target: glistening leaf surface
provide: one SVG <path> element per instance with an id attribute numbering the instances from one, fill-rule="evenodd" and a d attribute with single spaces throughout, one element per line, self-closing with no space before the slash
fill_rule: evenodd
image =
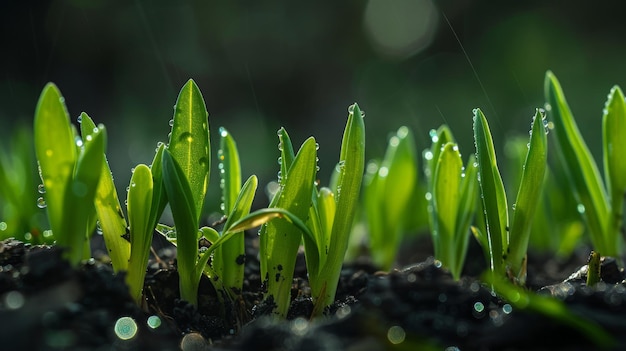
<path id="1" fill-rule="evenodd" d="M 100 226 L 108 253 L 114 270 L 116 272 L 127 270 L 130 253 L 130 243 L 121 237 L 126 233 L 127 224 L 120 204 L 110 168 L 105 155 L 103 158 L 100 180 L 96 191 L 95 200 L 95 205 Z M 88 135 L 92 134 L 96 127 L 95 122 L 85 113 L 81 113 L 81 134 L 84 138 Z"/>
<path id="2" fill-rule="evenodd" d="M 64 213 L 63 205 L 66 189 L 69 185 L 77 158 L 77 153 L 74 138 L 64 100 L 58 88 L 52 83 L 48 83 L 43 89 L 36 107 L 34 122 L 34 128 L 35 150 L 40 169 L 40 174 L 46 190 L 45 197 L 51 229 L 55 235 L 62 235 Z"/>
<path id="3" fill-rule="evenodd" d="M 208 114 L 204 100 L 198 87 L 193 80 L 189 80 L 182 88 L 178 97 L 175 107 L 174 120 L 168 148 L 172 156 L 176 160 L 187 179 L 193 197 L 195 217 L 199 218 L 203 205 L 209 178 L 210 156 L 210 150 L 208 120 Z"/>
<path id="4" fill-rule="evenodd" d="M 491 254 L 491 268 L 495 271 L 500 272 L 503 266 L 503 247 L 507 244 L 508 238 L 507 234 L 508 224 L 508 212 L 505 192 L 502 180 L 498 169 L 493 142 L 487 121 L 484 115 L 480 109 L 475 109 L 474 114 L 474 137 L 476 149 L 476 157 L 479 167 L 478 171 L 479 175 L 479 182 L 484 206 L 486 213 L 487 234 L 489 243 L 489 250 Z"/>
<path id="5" fill-rule="evenodd" d="M 547 137 L 544 122 L 544 117 L 541 111 L 537 110 L 533 120 L 529 144 L 518 191 L 511 223 L 509 253 L 508 260 L 513 268 L 513 273 L 517 275 L 522 274 L 521 270 L 525 264 L 525 258 L 528 246 L 532 222 L 535 212 L 539 205 L 544 182 L 545 173 L 547 162 Z M 525 280 L 525 277 L 519 276 L 520 279 Z"/>
<path id="6" fill-rule="evenodd" d="M 557 78 L 552 72 L 548 71 L 545 78 L 546 109 L 553 122 L 554 127 L 553 131 L 558 147 L 560 158 L 565 166 L 566 173 L 574 189 L 577 199 L 582 207 L 585 220 L 590 232 L 591 240 L 594 246 L 602 255 L 613 256 L 617 254 L 612 240 L 606 237 L 609 211 L 607 199 L 598 168 L 579 130 Z"/>

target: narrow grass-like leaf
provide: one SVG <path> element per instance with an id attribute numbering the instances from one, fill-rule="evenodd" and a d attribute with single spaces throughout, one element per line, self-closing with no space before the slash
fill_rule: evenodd
<path id="1" fill-rule="evenodd" d="M 336 200 L 337 204 L 331 236 L 332 245 L 329 247 L 327 260 L 318 281 L 311 284 L 313 298 L 327 306 L 333 303 L 339 278 L 349 239 L 358 202 L 364 170 L 365 160 L 365 133 L 364 116 L 356 102 L 349 109 L 348 119 L 344 132 L 340 154 L 339 167 L 340 172 L 337 184 Z"/>
<path id="2" fill-rule="evenodd" d="M 437 243 L 436 247 L 440 250 L 434 255 L 447 267 L 450 268 L 453 275 L 457 280 L 460 273 L 454 270 L 458 265 L 455 247 L 456 245 L 457 218 L 461 199 L 460 187 L 461 183 L 461 174 L 463 170 L 463 165 L 457 144 L 449 142 L 443 146 L 435 169 L 432 193 L 434 207 L 436 210 L 436 225 L 433 235 Z"/>
<path id="3" fill-rule="evenodd" d="M 177 261 L 178 267 L 181 298 L 196 306 L 197 304 L 197 293 L 199 281 L 195 279 L 198 250 L 197 242 L 198 222 L 193 194 L 183 170 L 178 164 L 167 148 L 162 155 L 162 163 L 163 181 L 176 227 L 177 241 Z"/>
<path id="4" fill-rule="evenodd" d="M 95 200 L 95 205 L 100 226 L 111 263 L 115 272 L 126 271 L 128 267 L 128 262 L 130 255 L 130 243 L 122 237 L 126 234 L 127 226 L 126 221 L 119 201 L 110 168 L 105 155 L 103 159 L 101 174 L 96 193 Z M 92 134 L 96 126 L 92 119 L 86 113 L 82 113 L 80 117 L 81 124 L 80 126 L 83 137 Z"/>
<path id="5" fill-rule="evenodd" d="M 510 238 L 510 243 L 508 250 L 507 263 L 514 277 L 523 284 L 525 280 L 526 255 L 532 225 L 535 212 L 539 205 L 544 182 L 547 159 L 547 141 L 546 128 L 544 124 L 546 118 L 538 108 L 533 119 L 530 140 L 514 208 L 513 215 L 511 219 Z"/>
<path id="6" fill-rule="evenodd" d="M 267 270 L 261 272 L 263 280 L 267 282 L 268 290 L 264 298 L 271 298 L 276 304 L 275 315 L 285 316 L 289 306 L 291 293 L 291 284 L 297 251 L 301 241 L 301 235 L 295 234 L 293 225 L 284 221 L 272 221 L 266 224 L 267 229 L 260 235 L 266 235 L 266 240 L 262 243 L 261 260 L 267 261 L 264 266 Z M 284 184 L 276 195 L 278 199 L 274 205 L 275 207 L 282 208 L 292 213 L 304 222 L 308 214 L 315 178 L 317 164 L 316 157 L 316 144 L 315 139 L 311 137 L 303 143 L 287 173 L 282 175 L 282 180 Z"/>
<path id="7" fill-rule="evenodd" d="M 95 211 L 95 194 L 101 174 L 102 164 L 103 166 L 106 140 L 106 133 L 103 125 L 93 130 L 93 133 L 86 136 L 75 167 L 74 175 L 69 185 L 65 190 L 64 204 L 63 209 L 67 220 L 65 228 L 67 232 L 57 238 L 58 245 L 67 249 L 65 255 L 72 264 L 76 265 L 84 258 L 88 258 L 89 249 L 87 243 L 87 235 L 91 233 L 93 228 L 91 216 Z"/>
<path id="8" fill-rule="evenodd" d="M 150 208 L 150 222 L 152 227 L 155 228 L 167 204 L 167 197 L 163 182 L 162 161 L 162 157 L 165 147 L 164 143 L 159 143 L 152 163 L 150 167 L 152 176 L 153 186 L 152 192 L 153 190 L 152 200 Z"/>
<path id="9" fill-rule="evenodd" d="M 376 185 L 376 190 L 369 196 L 369 201 L 373 203 L 368 212 L 368 217 L 372 216 L 370 232 L 370 245 L 374 261 L 384 269 L 390 269 L 396 258 L 397 251 L 407 225 L 410 211 L 409 206 L 417 182 L 418 168 L 415 152 L 415 146 L 412 134 L 408 128 L 404 126 L 398 129 L 397 133 L 390 138 L 384 159 L 377 171 L 375 183 L 368 179 L 368 186 Z M 380 224 L 372 223 L 380 220 Z"/>
<path id="10" fill-rule="evenodd" d="M 221 270 L 223 285 L 232 293 L 240 293 L 243 284 L 244 274 L 245 251 L 244 242 L 244 234 L 242 230 L 233 238 L 226 243 L 222 245 L 220 254 L 222 255 L 220 261 L 223 266 Z M 253 175 L 245 182 L 233 204 L 227 220 L 225 224 L 225 228 L 229 228 L 231 224 L 246 216 L 250 211 L 258 183 L 257 177 Z"/>
<path id="11" fill-rule="evenodd" d="M 130 182 L 127 201 L 131 248 L 128 273 L 126 279 L 130 292 L 136 303 L 140 304 L 141 298 L 141 294 L 147 266 L 154 227 L 150 220 L 150 204 L 152 203 L 153 187 L 153 181 L 150 168 L 145 165 L 141 164 L 135 167 Z"/>
<path id="12" fill-rule="evenodd" d="M 456 267 L 453 268 L 453 271 L 459 272 L 459 276 L 462 271 L 466 256 L 469 243 L 470 233 L 469 233 L 471 224 L 475 216 L 479 191 L 479 186 L 477 178 L 478 168 L 477 164 L 475 160 L 475 155 L 470 155 L 465 168 L 464 176 L 462 176 L 460 193 L 461 197 L 459 204 L 459 209 L 456 220 L 457 226 L 455 236 L 456 245 L 455 246 Z"/>
<path id="13" fill-rule="evenodd" d="M 508 243 L 508 212 L 505 192 L 502 180 L 498 170 L 495 152 L 491 135 L 487 121 L 484 115 L 480 109 L 474 109 L 474 137 L 476 149 L 476 159 L 478 163 L 479 182 L 481 190 L 483 204 L 486 211 L 486 226 L 489 245 L 489 250 L 492 258 L 490 264 L 492 271 L 503 273 L 503 259 L 502 255 L 503 249 Z"/>
<path id="14" fill-rule="evenodd" d="M 626 188 L 626 157 L 622 154 L 626 148 L 626 104 L 624 95 L 622 91 L 618 86 L 614 86 L 611 90 L 605 106 L 603 120 L 603 144 L 604 166 L 606 183 L 611 205 L 610 225 L 609 230 L 619 236 L 620 231 L 623 223 L 624 199 Z M 622 252 L 619 248 L 617 252 Z"/>
<path id="15" fill-rule="evenodd" d="M 231 134 L 224 128 L 220 126 L 220 148 L 218 152 L 219 167 L 221 180 L 221 185 L 223 196 L 223 211 L 227 216 L 231 212 L 238 195 L 241 188 L 241 170 L 239 156 L 235 141 Z"/>
<path id="16" fill-rule="evenodd" d="M 44 88 L 37 104 L 34 121 L 34 135 L 36 156 L 40 167 L 40 173 L 46 192 L 44 196 L 47 207 L 50 226 L 55 236 L 70 235 L 65 233 L 65 222 L 66 216 L 63 206 L 66 190 L 70 183 L 77 158 L 77 152 L 74 138 L 64 100 L 56 85 L 48 83 Z"/>
<path id="17" fill-rule="evenodd" d="M 316 237 L 314 235 L 302 219 L 285 209 L 277 207 L 272 207 L 270 208 L 263 208 L 250 213 L 235 222 L 225 230 L 222 236 L 230 235 L 230 234 L 258 227 L 273 220 L 278 218 L 283 219 L 298 229 L 307 237 L 312 240 Z"/>
<path id="18" fill-rule="evenodd" d="M 193 80 L 189 80 L 182 88 L 176 102 L 172 130 L 168 148 L 172 155 L 179 165 L 189 184 L 194 201 L 195 216 L 199 218 L 203 205 L 209 179 L 210 159 L 210 152 L 208 114 L 204 100 L 198 87 Z"/>
<path id="19" fill-rule="evenodd" d="M 589 230 L 592 244 L 601 255 L 608 256 L 615 256 L 619 255 L 618 246 L 619 235 L 613 232 L 609 233 L 608 229 L 609 219 L 609 206 L 606 194 L 598 168 L 581 134 L 566 100 L 559 82 L 554 74 L 548 70 L 545 78 L 546 110 L 554 125 L 553 133 L 555 137 L 559 152 L 559 157 L 566 168 L 566 173 L 579 203 L 579 212 L 582 213 Z"/>

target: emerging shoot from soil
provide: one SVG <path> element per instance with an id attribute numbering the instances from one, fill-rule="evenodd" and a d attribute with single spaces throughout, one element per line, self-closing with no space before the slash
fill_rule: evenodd
<path id="1" fill-rule="evenodd" d="M 474 114 L 474 131 L 479 180 L 482 200 L 485 212 L 485 219 L 486 227 L 484 232 L 477 227 L 472 227 L 473 232 L 486 254 L 491 271 L 497 275 L 506 275 L 512 281 L 520 285 L 525 285 L 527 260 L 526 255 L 530 233 L 530 226 L 541 195 L 547 160 L 547 134 L 543 112 L 538 109 L 531 124 L 530 140 L 515 204 L 510 215 L 503 183 L 498 168 L 491 134 L 486 118 L 480 109 L 475 109 Z"/>
<path id="2" fill-rule="evenodd" d="M 552 72 L 548 71 L 545 78 L 546 110 L 554 125 L 554 134 L 559 158 L 565 169 L 567 177 L 578 202 L 578 209 L 585 221 L 595 250 L 601 255 L 619 258 L 622 253 L 622 241 L 621 230 L 624 213 L 623 205 L 626 189 L 626 159 L 623 155 L 623 150 L 626 150 L 626 103 L 621 89 L 617 86 L 611 89 L 604 109 L 603 120 L 603 141 L 605 181 L 605 187 L 598 168 L 579 130 L 557 78 Z"/>

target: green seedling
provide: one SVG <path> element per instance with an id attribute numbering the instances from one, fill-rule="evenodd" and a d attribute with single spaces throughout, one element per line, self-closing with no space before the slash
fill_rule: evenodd
<path id="1" fill-rule="evenodd" d="M 478 176 L 485 217 L 486 230 L 484 232 L 477 227 L 472 227 L 473 232 L 485 252 L 491 271 L 497 275 L 505 275 L 517 284 L 524 285 L 526 277 L 526 256 L 532 220 L 540 199 L 547 161 L 547 135 L 544 116 L 542 111 L 538 109 L 533 119 L 530 140 L 516 199 L 510 216 L 505 190 L 497 164 L 493 141 L 486 118 L 480 109 L 474 109 L 474 137 L 476 149 L 476 158 L 478 165 Z"/>
<path id="2" fill-rule="evenodd" d="M 261 273 L 267 290 L 263 299 L 270 306 L 271 314 L 282 317 L 286 316 L 291 300 L 291 289 L 297 252 L 302 241 L 304 241 L 305 255 L 312 297 L 315 303 L 313 315 L 320 315 L 325 307 L 333 303 L 343 261 L 347 248 L 356 209 L 364 168 L 364 128 L 363 117 L 358 105 L 354 104 L 349 109 L 348 121 L 344 132 L 339 160 L 332 178 L 330 187 L 323 187 L 319 190 L 315 187 L 317 167 L 317 150 L 318 146 L 313 137 L 307 139 L 296 154 L 288 134 L 282 127 L 278 132 L 279 138 L 280 159 L 279 188 L 273 197 L 269 208 L 256 211 L 244 222 L 266 223 L 260 229 L 260 257 Z"/>
<path id="3" fill-rule="evenodd" d="M 271 220 L 260 229 L 260 259 L 261 277 L 267 289 L 264 295 L 264 299 L 269 305 L 273 305 L 272 313 L 282 317 L 286 316 L 291 300 L 291 289 L 297 252 L 302 240 L 302 232 L 285 220 Z M 281 153 L 280 160 L 281 168 L 279 176 L 279 189 L 270 203 L 270 208 L 278 208 L 286 210 L 298 221 L 304 223 L 309 213 L 314 187 L 317 164 L 317 145 L 313 137 L 308 138 L 302 145 L 298 153 L 294 155 L 292 144 L 287 132 L 282 128 L 278 132 L 280 142 L 279 147 Z"/>
<path id="4" fill-rule="evenodd" d="M 418 170 L 414 139 L 410 130 L 406 127 L 401 127 L 389 140 L 384 159 L 380 161 L 373 160 L 368 163 L 363 184 L 364 198 L 364 210 L 368 228 L 370 253 L 374 262 L 383 269 L 390 269 L 395 261 L 400 244 L 412 218 L 415 214 L 416 210 L 410 206 L 418 180 Z"/>
<path id="5" fill-rule="evenodd" d="M 604 184 L 597 166 L 579 130 L 557 78 L 552 72 L 548 71 L 545 78 L 546 110 L 554 125 L 554 137 L 560 159 L 578 204 L 578 211 L 583 217 L 589 232 L 591 242 L 596 251 L 603 256 L 619 257 L 622 251 L 622 240 L 620 232 L 623 221 L 623 203 L 626 190 L 626 159 L 622 154 L 626 147 L 626 105 L 622 91 L 617 85 L 611 89 L 605 106 L 602 120 L 603 128 L 603 155 L 605 179 Z"/>
<path id="6" fill-rule="evenodd" d="M 441 261 L 443 265 L 449 269 L 455 280 L 460 279 L 467 251 L 470 235 L 470 228 L 476 209 L 478 195 L 477 166 L 473 155 L 468 158 L 467 167 L 463 167 L 461 155 L 449 129 L 444 125 L 437 131 L 432 130 L 430 134 L 433 143 L 430 149 L 424 152 L 429 191 L 426 196 L 429 203 L 428 207 L 435 254 L 435 258 Z"/>
<path id="7" fill-rule="evenodd" d="M 37 105 L 34 121 L 35 150 L 40 169 L 40 174 L 45 190 L 41 206 L 45 203 L 51 229 L 58 246 L 64 249 L 64 257 L 73 265 L 77 265 L 83 259 L 90 257 L 88 238 L 95 229 L 95 212 L 94 201 L 103 163 L 106 138 L 106 132 L 103 124 L 90 130 L 82 130 L 82 139 L 78 135 L 69 118 L 62 95 L 54 84 L 49 83 L 44 88 Z"/>
<path id="8" fill-rule="evenodd" d="M 312 297 L 315 305 L 313 315 L 318 315 L 322 313 L 323 309 L 332 304 L 334 300 L 343 262 L 349 242 L 360 193 L 365 165 L 365 134 L 364 115 L 356 103 L 348 108 L 349 113 L 342 141 L 339 160 L 334 172 L 330 188 L 323 187 L 314 193 L 312 201 L 313 205 L 309 213 L 308 225 L 311 229 L 313 237 L 304 235 L 305 253 Z"/>
<path id="9" fill-rule="evenodd" d="M 200 278 L 208 257 L 198 258 L 199 223 L 209 178 L 210 151 L 208 115 L 204 101 L 199 89 L 193 80 L 189 80 L 183 87 L 177 99 L 170 137 L 167 148 L 162 155 L 162 175 L 165 192 L 171 208 L 176 228 L 177 260 L 179 275 L 179 283 L 181 298 L 196 306 L 197 302 L 197 292 Z"/>
<path id="10" fill-rule="evenodd" d="M 198 229 L 209 177 L 210 151 L 208 115 L 200 90 L 191 79 L 182 89 L 178 98 L 168 146 L 162 153 L 162 183 L 173 214 L 175 228 L 159 226 L 169 240 L 177 246 L 177 257 L 181 298 L 196 305 L 199 281 L 203 273 L 209 277 L 220 298 L 233 300 L 240 296 L 243 283 L 244 246 L 243 231 L 261 224 L 248 218 L 258 183 L 256 176 L 250 176 L 242 187 L 238 152 L 233 138 L 224 128 L 220 129 L 221 147 L 218 153 L 222 192 L 223 210 L 227 218 L 222 233 L 209 226 Z M 198 243 L 199 239 L 205 239 L 211 244 L 209 248 L 204 247 L 200 249 Z"/>
<path id="11" fill-rule="evenodd" d="M 50 231 L 43 231 L 47 224 L 44 216 L 34 200 L 39 196 L 37 184 L 38 180 L 33 143 L 32 131 L 22 125 L 8 139 L 8 145 L 4 145 L 0 150 L 0 204 L 0 240 L 12 237 L 33 244 L 51 244 L 53 239 Z M 41 186 L 39 191 L 45 191 Z"/>
<path id="12" fill-rule="evenodd" d="M 529 250 L 551 254 L 563 259 L 569 257 L 580 244 L 584 230 L 584 225 L 576 209 L 576 202 L 568 183 L 558 180 L 565 179 L 562 167 L 551 167 L 548 160 L 542 194 L 531 227 L 531 233 L 529 241 Z M 505 187 L 511 188 L 520 184 L 523 166 L 528 148 L 528 138 L 521 136 L 506 139 L 504 150 L 507 161 L 507 169 L 504 173 L 509 176 L 505 181 Z M 514 198 L 508 197 L 507 201 L 514 201 Z"/>
<path id="13" fill-rule="evenodd" d="M 157 155 L 151 167 L 141 164 L 134 168 L 128 190 L 127 200 L 128 226 L 121 208 L 109 166 L 105 155 L 103 159 L 102 170 L 95 197 L 95 207 L 98 218 L 99 227 L 102 232 L 114 272 L 126 271 L 125 279 L 131 295 L 137 304 L 141 305 L 143 286 L 152 238 L 152 234 L 158 220 L 166 205 L 161 180 L 161 173 L 160 158 L 163 148 L 162 144 L 157 150 Z M 83 113 L 79 119 L 83 133 L 93 129 L 95 125 L 92 119 Z M 129 239 L 124 239 L 127 233 Z"/>

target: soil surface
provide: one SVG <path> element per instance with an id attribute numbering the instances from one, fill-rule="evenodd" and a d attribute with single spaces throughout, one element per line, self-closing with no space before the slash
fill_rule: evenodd
<path id="1" fill-rule="evenodd" d="M 60 250 L 54 247 L 32 246 L 13 240 L 0 241 L 0 348 L 8 350 L 444 350 L 580 350 L 599 349 L 586 334 L 542 313 L 514 307 L 496 296 L 478 278 L 484 267 L 483 256 L 477 247 L 471 245 L 468 257 L 478 258 L 467 262 L 463 278 L 457 282 L 430 255 L 432 245 L 425 235 L 408 242 L 399 259 L 400 268 L 383 273 L 365 258 L 344 265 L 335 302 L 322 318 L 310 319 L 311 304 L 303 256 L 299 255 L 292 291 L 293 301 L 286 321 L 277 321 L 264 314 L 258 261 L 256 257 L 256 234 L 247 234 L 246 277 L 242 300 L 227 306 L 220 303 L 210 282 L 203 277 L 200 284 L 198 309 L 179 299 L 175 249 L 156 236 L 154 241 L 161 246 L 151 258 L 144 288 L 145 304 L 137 307 L 128 294 L 122 276 L 115 276 L 99 251 L 102 246 L 95 240 L 93 244 L 94 259 L 72 268 L 62 260 Z M 541 256 L 529 256 L 527 289 L 560 299 L 575 314 L 599 325 L 614 338 L 613 350 L 626 349 L 626 289 L 623 272 L 612 259 L 604 259 L 602 266 L 602 281 L 592 288 L 585 285 L 587 251 L 582 250 L 563 263 Z"/>

